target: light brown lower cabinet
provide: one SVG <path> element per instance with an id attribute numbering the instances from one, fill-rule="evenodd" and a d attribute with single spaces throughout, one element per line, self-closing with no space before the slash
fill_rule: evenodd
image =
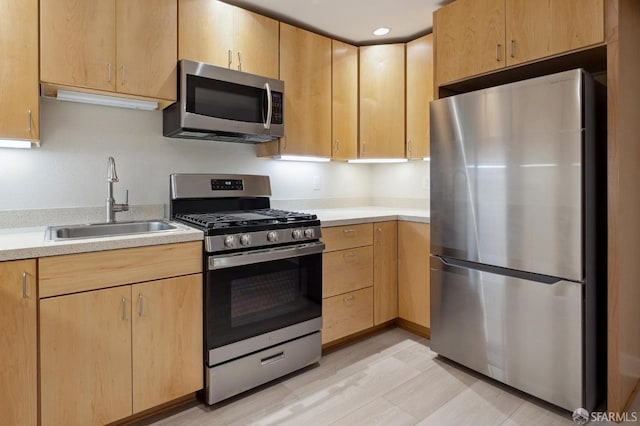
<path id="1" fill-rule="evenodd" d="M 109 423 L 190 393 L 202 388 L 202 274 L 194 274 L 185 276 L 47 298 L 40 301 L 41 399 L 42 425 L 96 425 Z"/>
<path id="2" fill-rule="evenodd" d="M 16 425 L 35 426 L 37 422 L 37 322 L 36 269 L 36 260 L 25 260 L 0 262 L 0 425 Z"/>
<path id="3" fill-rule="evenodd" d="M 406 320 L 426 328 L 430 328 L 430 271 L 429 262 L 430 240 L 430 228 L 428 223 L 400 221 L 398 225 L 398 282 L 399 318 Z"/>
<path id="4" fill-rule="evenodd" d="M 387 221 L 385 222 L 379 222 L 374 224 L 374 268 L 373 274 L 374 280 L 374 325 L 378 325 L 388 321 L 393 320 L 398 317 L 398 256 L 397 252 L 398 246 L 398 221 Z"/>
<path id="5" fill-rule="evenodd" d="M 392 320 L 398 317 L 397 278 L 397 221 L 380 222 L 323 228 L 323 237 L 326 247 L 323 257 L 323 322 L 322 343 L 326 344 Z"/>

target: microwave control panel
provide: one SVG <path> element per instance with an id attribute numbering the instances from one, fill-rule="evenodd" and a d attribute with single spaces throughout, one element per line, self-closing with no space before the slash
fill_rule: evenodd
<path id="1" fill-rule="evenodd" d="M 274 124 L 283 124 L 283 94 L 279 92 L 272 92 L 272 118 L 271 122 Z"/>

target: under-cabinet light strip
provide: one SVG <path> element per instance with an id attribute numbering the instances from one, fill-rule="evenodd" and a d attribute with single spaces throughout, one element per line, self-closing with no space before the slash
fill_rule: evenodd
<path id="1" fill-rule="evenodd" d="M 273 159 L 280 160 L 288 161 L 315 162 L 329 162 L 331 158 L 323 157 L 306 156 L 290 155 L 280 155 L 278 156 L 274 156 Z"/>
<path id="2" fill-rule="evenodd" d="M 124 98 L 80 92 L 60 89 L 57 92 L 57 99 L 59 100 L 108 106 L 144 110 L 154 110 L 158 108 L 158 103 L 156 102 L 136 99 Z"/>

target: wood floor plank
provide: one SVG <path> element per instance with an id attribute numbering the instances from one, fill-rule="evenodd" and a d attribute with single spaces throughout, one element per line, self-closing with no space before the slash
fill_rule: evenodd
<path id="1" fill-rule="evenodd" d="M 382 398 L 378 398 L 370 403 L 354 411 L 348 415 L 331 424 L 331 426 L 411 426 L 417 424 L 417 419 L 405 412 L 395 405 Z"/>
<path id="2" fill-rule="evenodd" d="M 482 426 L 492 426 L 499 425 L 505 421 L 524 403 L 523 399 L 483 380 L 477 380 L 472 384 L 423 420 L 417 424 L 421 426 L 464 425 Z"/>

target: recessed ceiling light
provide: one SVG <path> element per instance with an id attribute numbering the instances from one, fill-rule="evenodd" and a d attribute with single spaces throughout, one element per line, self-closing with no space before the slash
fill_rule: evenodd
<path id="1" fill-rule="evenodd" d="M 388 34 L 390 31 L 390 29 L 385 27 L 381 27 L 376 29 L 372 33 L 377 36 L 382 36 Z"/>

